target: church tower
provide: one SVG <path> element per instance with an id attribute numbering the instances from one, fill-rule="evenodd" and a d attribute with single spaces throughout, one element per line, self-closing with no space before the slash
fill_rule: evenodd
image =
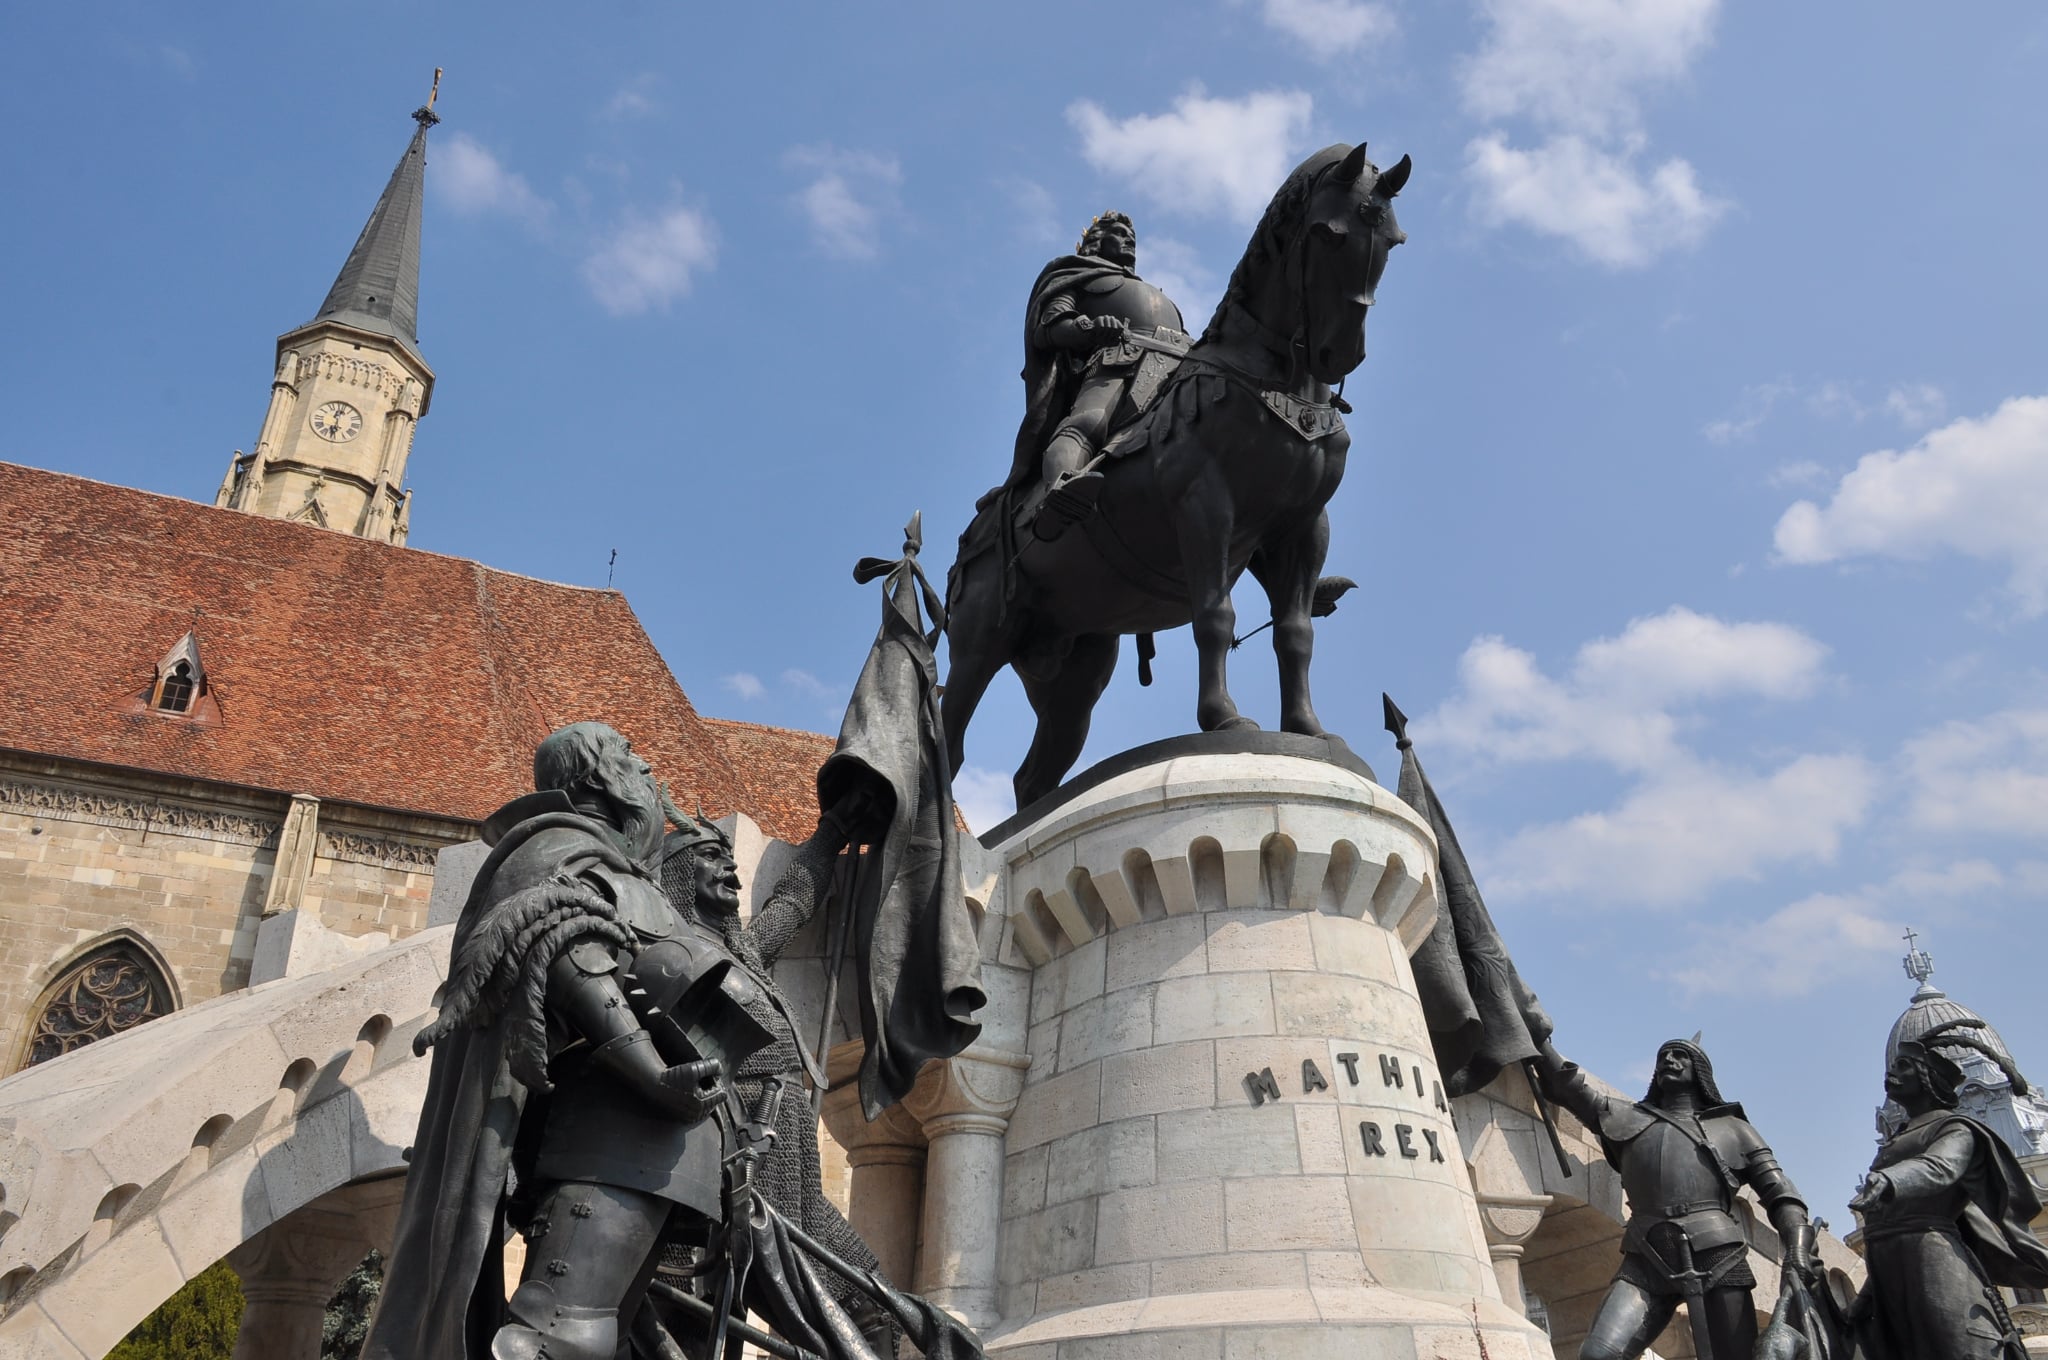
<path id="1" fill-rule="evenodd" d="M 409 531 L 409 491 L 402 486 L 417 420 L 427 411 L 435 377 L 417 348 L 416 323 L 426 137 L 438 118 L 433 109 L 440 73 L 436 70 L 434 94 L 412 116 L 418 127 L 315 318 L 280 336 L 270 402 L 253 453 L 236 453 L 215 504 L 274 518 L 302 521 L 365 538 L 403 545 Z"/>

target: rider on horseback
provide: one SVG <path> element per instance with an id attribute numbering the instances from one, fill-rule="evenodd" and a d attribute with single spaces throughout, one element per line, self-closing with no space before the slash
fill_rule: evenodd
<path id="1" fill-rule="evenodd" d="M 1027 310 L 1025 379 L 1028 407 L 1016 441 L 1012 470 L 1002 490 L 1021 495 L 1045 486 L 1045 500 L 1033 526 L 1037 536 L 1051 540 L 1092 509 L 1102 478 L 1093 466 L 1149 355 L 1154 367 L 1167 368 L 1189 344 L 1179 310 L 1165 294 L 1136 275 L 1136 235 L 1129 216 L 1113 211 L 1096 216 L 1073 253 L 1048 263 L 1034 284 Z"/>

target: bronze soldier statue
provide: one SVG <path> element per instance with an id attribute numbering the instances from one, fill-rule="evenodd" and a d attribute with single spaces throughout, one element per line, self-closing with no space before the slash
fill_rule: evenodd
<path id="1" fill-rule="evenodd" d="M 1863 1217 L 1867 1280 L 1848 1315 L 1871 1360 L 2023 1360 L 2027 1352 L 1997 1287 L 2048 1288 L 2048 1249 L 2028 1230 L 2042 1200 L 2006 1143 L 1992 1129 L 1955 1111 L 1963 1070 L 1939 1049 L 1931 1034 L 1900 1043 L 1885 1075 L 1885 1093 L 1905 1111 L 1907 1122 L 1882 1143 L 1865 1184 L 1849 1206 Z M 1939 1042 L 1978 1049 L 1966 1035 Z"/>
<path id="2" fill-rule="evenodd" d="M 872 816 L 872 800 L 857 792 L 821 822 L 817 834 L 798 848 L 767 902 L 744 924 L 739 917 L 740 885 L 730 840 L 716 825 L 681 816 L 663 844 L 662 881 L 676 913 L 718 936 L 749 977 L 744 1006 L 770 1039 L 731 1073 L 731 1084 L 747 1123 L 773 1133 L 754 1170 L 754 1185 L 787 1219 L 856 1269 L 879 1272 L 879 1259 L 822 1192 L 816 1113 L 804 1089 L 805 1077 L 822 1090 L 825 1077 L 772 973 L 775 961 L 828 895 L 833 864 L 851 828 Z M 893 1331 L 886 1313 L 874 1299 L 834 1275 L 827 1284 L 835 1300 L 848 1311 L 877 1355 L 894 1355 Z"/>
<path id="3" fill-rule="evenodd" d="M 1017 437 L 1011 472 L 1003 489 L 1019 494 L 1043 487 L 1047 497 L 1033 528 L 1040 537 L 1052 539 L 1092 508 L 1102 480 L 1091 464 L 1108 439 L 1149 354 L 1161 380 L 1190 344 L 1179 309 L 1163 292 L 1136 275 L 1136 233 L 1128 215 L 1113 211 L 1096 216 L 1072 254 L 1050 261 L 1034 283 L 1027 307 L 1024 378 L 1028 407 Z"/>
<path id="4" fill-rule="evenodd" d="M 720 1125 L 705 1118 L 726 1102 L 725 1070 L 770 1039 L 748 1016 L 750 981 L 716 935 L 674 910 L 654 873 L 664 830 L 664 801 L 647 765 L 610 726 L 579 722 L 547 737 L 533 756 L 536 790 L 487 819 L 484 838 L 495 847 L 478 874 L 454 932 L 450 975 L 439 1014 L 414 1043 L 435 1053 L 383 1295 L 363 1354 L 371 1360 L 612 1360 L 638 1310 L 663 1236 L 682 1230 L 706 1239 L 725 1214 Z M 522 1280 L 506 1302 L 499 1248 L 506 1224 L 523 1232 L 529 1245 Z"/>
<path id="5" fill-rule="evenodd" d="M 1621 1175 L 1631 1210 L 1622 1243 L 1623 1261 L 1579 1351 L 1582 1360 L 1635 1360 L 1664 1329 L 1682 1301 L 1687 1307 L 1700 1360 L 1750 1360 L 1758 1336 L 1746 1239 L 1733 1211 L 1736 1194 L 1746 1184 L 1759 1195 L 1784 1245 L 1783 1269 L 1811 1273 L 1811 1242 L 1806 1205 L 1738 1104 L 1723 1102 L 1707 1056 L 1696 1042 L 1673 1040 L 1660 1047 L 1650 1090 L 1641 1102 L 1628 1102 L 1595 1091 L 1576 1064 L 1564 1060 L 1546 1039 L 1536 1067 L 1547 1096 L 1574 1113 L 1599 1138 L 1608 1161 Z"/>

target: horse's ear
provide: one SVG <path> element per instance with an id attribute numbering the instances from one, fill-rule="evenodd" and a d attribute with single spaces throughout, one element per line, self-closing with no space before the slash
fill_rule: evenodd
<path id="1" fill-rule="evenodd" d="M 1366 163 L 1367 143 L 1359 142 L 1332 173 L 1336 183 L 1347 184 L 1356 182 L 1362 173 Z"/>
<path id="2" fill-rule="evenodd" d="M 1399 162 L 1382 172 L 1375 184 L 1374 191 L 1382 198 L 1390 199 L 1397 195 L 1408 179 L 1412 169 L 1412 163 L 1410 157 L 1404 153 Z"/>

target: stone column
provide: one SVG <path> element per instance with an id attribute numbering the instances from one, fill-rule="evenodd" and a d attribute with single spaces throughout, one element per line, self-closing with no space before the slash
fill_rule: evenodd
<path id="1" fill-rule="evenodd" d="M 823 1101 L 822 1117 L 828 1132 L 845 1152 L 852 1173 L 847 1220 L 878 1257 L 883 1274 L 897 1287 L 914 1288 L 927 1155 L 920 1123 L 899 1104 L 890 1107 L 872 1124 L 865 1119 L 854 1078 L 862 1048 L 858 1040 L 837 1046 L 827 1057 L 831 1089 Z"/>
<path id="2" fill-rule="evenodd" d="M 341 1189 L 295 1211 L 228 1253 L 227 1262 L 240 1278 L 246 1303 L 232 1360 L 319 1360 L 325 1307 L 342 1282 L 371 1249 L 389 1249 L 404 1180 L 396 1177 Z"/>
<path id="3" fill-rule="evenodd" d="M 1005 1164 L 1005 1137 L 1030 1061 L 1027 1055 L 976 1047 L 954 1058 L 928 1065 L 904 1105 L 921 1122 L 927 1147 L 918 1292 L 979 1329 L 998 1321 L 998 1253 Z"/>
<path id="4" fill-rule="evenodd" d="M 1525 1244 L 1535 1234 L 1552 1199 L 1550 1195 L 1494 1193 L 1481 1191 L 1478 1195 L 1482 1223 L 1490 1256 L 1504 1302 L 1526 1316 L 1526 1310 L 1521 1265 Z"/>

